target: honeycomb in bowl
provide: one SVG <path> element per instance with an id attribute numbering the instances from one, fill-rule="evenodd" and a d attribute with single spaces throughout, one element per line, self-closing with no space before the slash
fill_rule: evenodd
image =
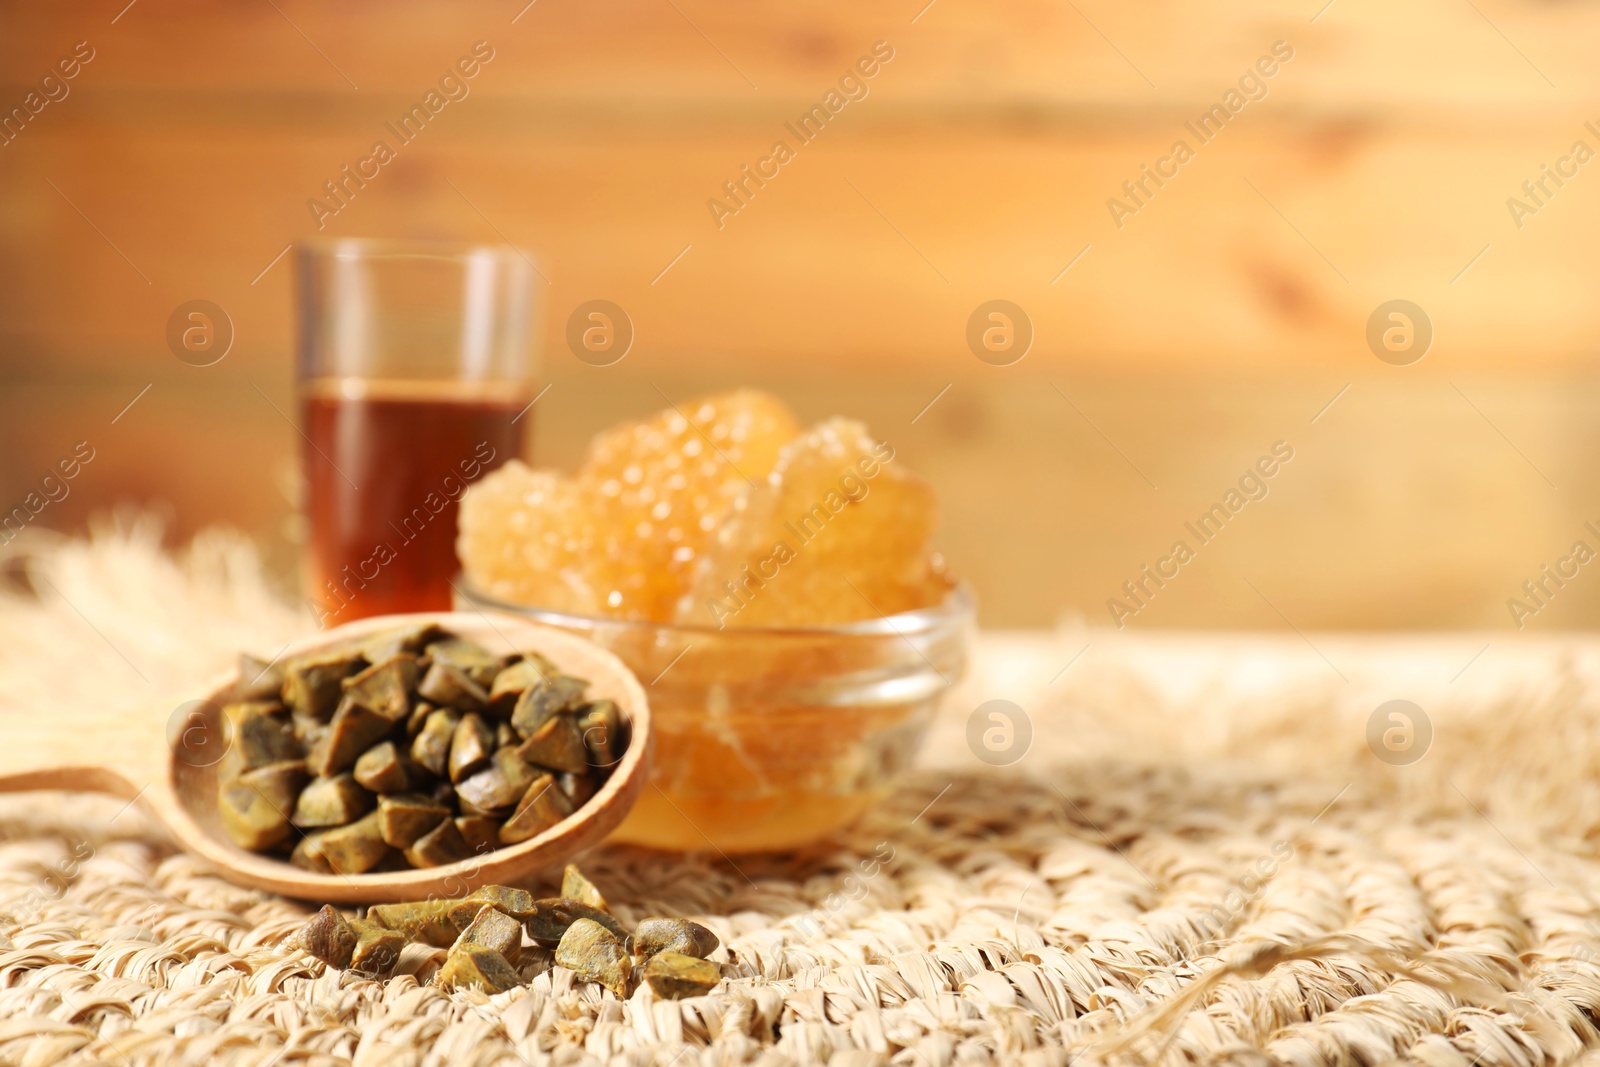
<path id="1" fill-rule="evenodd" d="M 645 620 L 668 619 L 688 577 L 744 490 L 770 473 L 782 446 L 801 430 L 786 406 L 766 394 L 744 389 L 669 408 L 645 420 L 619 425 L 595 437 L 576 476 L 533 470 L 514 460 L 471 487 L 461 502 L 458 554 L 471 584 L 498 599 L 567 613 Z"/>
<path id="2" fill-rule="evenodd" d="M 930 543 L 937 515 L 933 489 L 895 462 L 894 450 L 853 420 L 831 419 L 805 430 L 788 407 L 766 393 L 743 389 L 672 407 L 597 435 L 574 477 L 510 462 L 471 487 L 461 502 L 458 553 L 471 585 L 496 599 L 571 614 L 722 627 L 816 626 L 868 619 L 938 603 L 950 586 Z"/>
<path id="3" fill-rule="evenodd" d="M 466 492 L 461 504 L 457 552 L 474 586 L 504 601 L 535 605 L 559 612 L 581 615 L 599 615 L 603 599 L 593 582 L 588 562 L 594 550 L 594 528 L 575 484 L 553 472 L 532 469 L 513 459 Z"/>
<path id="4" fill-rule="evenodd" d="M 953 588 L 930 544 L 937 517 L 934 492 L 860 422 L 832 418 L 806 430 L 786 407 L 766 394 L 742 390 L 676 406 L 601 434 L 572 478 L 511 462 L 472 485 L 461 502 L 459 553 L 470 585 L 495 600 L 579 616 L 559 624 L 608 648 L 650 685 L 658 746 L 648 789 L 616 837 L 658 848 L 749 850 L 792 847 L 828 834 L 880 801 L 909 761 L 941 695 L 959 678 L 965 661 L 965 617 L 957 610 L 909 626 L 839 631 L 827 627 L 942 604 Z M 615 620 L 659 623 L 643 628 Z"/>
<path id="5" fill-rule="evenodd" d="M 749 487 L 768 478 L 783 446 L 801 430 L 792 413 L 774 397 L 755 391 L 740 391 L 661 411 L 649 419 L 617 427 L 596 436 L 576 477 L 579 494 L 586 501 L 597 547 L 587 563 L 594 584 L 603 594 L 602 613 L 647 620 L 667 619 L 684 586 L 720 528 Z"/>
<path id="6" fill-rule="evenodd" d="M 744 494 L 713 549 L 704 556 L 691 589 L 679 605 L 679 620 L 724 626 L 799 626 L 856 621 L 912 610 L 937 601 L 945 591 L 938 561 L 930 546 L 936 520 L 936 502 L 932 487 L 893 462 L 895 454 L 889 443 L 873 439 L 863 423 L 836 417 L 814 426 L 785 445 L 767 481 Z"/>

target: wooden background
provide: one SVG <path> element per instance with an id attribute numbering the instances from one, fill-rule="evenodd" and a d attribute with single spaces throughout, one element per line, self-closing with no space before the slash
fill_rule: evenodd
<path id="1" fill-rule="evenodd" d="M 496 56 L 323 232 L 517 242 L 540 264 L 546 381 L 531 441 L 541 462 L 570 464 L 595 429 L 702 391 L 749 383 L 776 389 L 808 417 L 863 416 L 942 491 L 946 554 L 977 585 L 989 625 L 1108 622 L 1105 604 L 1278 439 L 1293 444 L 1296 459 L 1130 626 L 1512 628 L 1505 600 L 1600 520 L 1596 443 L 1600 161 L 1587 164 L 1518 228 L 1505 202 L 1600 124 L 1600 7 L 1538 0 L 1312 0 L 1308 3 L 1032 0 L 777 4 L 674 0 L 308 3 L 303 0 L 99 0 L 83 4 L 0 4 L 0 107 L 11 108 L 81 40 L 96 56 L 0 155 L 0 501 L 9 508 L 81 439 L 98 455 L 39 524 L 70 530 L 118 502 L 160 506 L 178 538 L 217 520 L 251 531 L 287 570 L 294 558 L 295 445 L 290 388 L 291 266 L 280 250 L 317 230 L 306 203 L 481 39 Z M 705 204 L 880 40 L 896 55 L 821 135 L 719 230 Z M 573 307 L 595 297 L 619 302 L 636 324 L 635 349 L 616 367 L 589 368 L 566 351 L 562 328 Z M 992 297 L 1021 304 L 1037 329 L 1033 350 L 1011 367 L 985 366 L 965 346 L 967 316 Z M 196 297 L 225 307 L 238 339 L 215 367 L 191 368 L 166 349 L 166 317 Z M 1415 366 L 1386 366 L 1365 345 L 1367 316 L 1394 297 L 1426 308 L 1437 337 Z M 1296 53 L 1215 141 L 1200 147 L 1185 129 L 1280 39 Z M 1199 152 L 1120 230 L 1105 201 L 1182 136 Z M 1583 570 L 1527 626 L 1590 626 L 1600 608 L 1600 577 Z"/>

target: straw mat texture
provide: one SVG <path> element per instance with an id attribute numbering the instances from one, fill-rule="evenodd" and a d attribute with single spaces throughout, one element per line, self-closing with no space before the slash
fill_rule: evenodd
<path id="1" fill-rule="evenodd" d="M 921 769 L 893 799 L 851 831 L 803 854 L 765 857 L 680 856 L 604 847 L 583 863 L 627 922 L 652 913 L 693 916 L 720 935 L 727 979 L 711 996 L 672 1003 L 641 989 L 625 1003 L 529 953 L 526 988 L 497 996 L 441 992 L 427 985 L 438 955 L 412 947 L 388 982 L 362 980 L 280 947 L 307 914 L 305 906 L 229 885 L 115 800 L 42 794 L 0 798 L 0 1060 L 6 1063 L 467 1065 L 618 1062 L 632 1064 L 1288 1063 L 1310 1067 L 1401 1062 L 1443 1067 L 1600 1063 L 1599 858 L 1600 698 L 1587 641 L 1441 640 L 1158 637 L 1064 630 L 1056 634 L 986 636 L 974 671 L 934 727 Z M 158 530 L 136 524 L 86 542 L 33 542 L 30 580 L 0 594 L 0 724 L 112 703 L 176 706 L 241 647 L 269 655 L 310 623 L 272 594 L 243 542 L 210 534 L 175 559 L 158 551 Z M 968 714 L 991 697 L 1024 707 L 1034 734 L 1025 756 L 1003 768 L 976 759 L 967 741 Z M 1422 706 L 1434 733 L 1423 759 L 1400 766 L 1376 758 L 1366 733 L 1374 707 L 1399 696 Z"/>

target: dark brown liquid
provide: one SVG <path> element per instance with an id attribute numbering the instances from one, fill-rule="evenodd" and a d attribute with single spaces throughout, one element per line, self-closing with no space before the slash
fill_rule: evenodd
<path id="1" fill-rule="evenodd" d="M 379 614 L 450 609 L 452 601 L 451 581 L 459 569 L 455 552 L 458 501 L 466 486 L 518 454 L 525 419 L 512 423 L 531 398 L 520 386 L 468 389 L 460 383 L 352 382 L 347 380 L 306 383 L 302 411 L 306 440 L 301 452 L 307 485 L 308 548 L 307 580 L 310 599 L 324 627 Z"/>

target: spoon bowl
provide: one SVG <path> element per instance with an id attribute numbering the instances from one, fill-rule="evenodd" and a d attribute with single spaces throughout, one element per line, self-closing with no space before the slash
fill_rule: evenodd
<path id="1" fill-rule="evenodd" d="M 77 752 L 86 739 L 107 756 L 106 766 L 64 765 L 16 769 L 0 774 L 0 793 L 44 789 L 103 792 L 133 800 L 168 829 L 182 847 L 210 861 L 231 882 L 305 900 L 346 903 L 391 902 L 464 895 L 483 883 L 516 883 L 555 866 L 604 839 L 621 822 L 646 785 L 653 744 L 650 709 L 638 680 L 614 655 L 581 638 L 518 618 L 475 612 L 380 616 L 339 626 L 291 644 L 279 655 L 280 662 L 390 629 L 432 623 L 499 654 L 536 650 L 563 672 L 589 681 L 588 698 L 614 700 L 630 726 L 630 745 L 599 791 L 569 817 L 526 841 L 438 867 L 344 875 L 309 872 L 277 857 L 246 851 L 227 837 L 217 807 L 218 769 L 227 745 L 221 713 L 239 679 L 237 671 L 217 679 L 200 699 L 178 709 L 163 738 L 156 720 L 80 723 L 97 737 L 67 728 Z M 42 745 L 14 744 L 40 763 L 64 746 L 62 737 Z"/>

